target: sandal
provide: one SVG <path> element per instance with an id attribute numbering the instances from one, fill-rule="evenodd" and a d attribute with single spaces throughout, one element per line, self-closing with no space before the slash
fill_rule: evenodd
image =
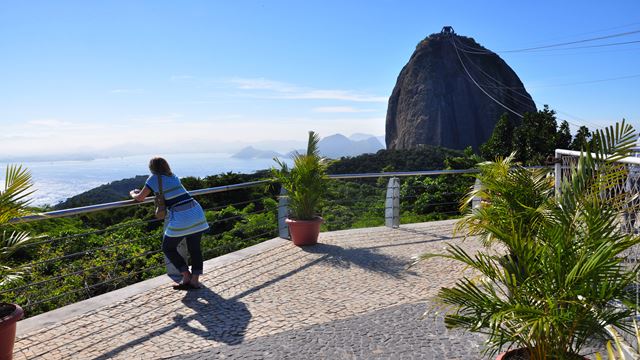
<path id="1" fill-rule="evenodd" d="M 188 290 L 194 288 L 188 283 L 180 283 L 176 285 L 174 285 L 172 286 L 174 290 Z"/>

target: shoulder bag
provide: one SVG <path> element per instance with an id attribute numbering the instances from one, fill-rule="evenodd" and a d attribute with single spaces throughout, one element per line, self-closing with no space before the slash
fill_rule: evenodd
<path id="1" fill-rule="evenodd" d="M 158 177 L 159 190 L 154 199 L 155 207 L 155 218 L 158 219 L 164 219 L 166 215 L 166 208 L 163 190 L 162 181 L 162 175 L 157 175 Z"/>

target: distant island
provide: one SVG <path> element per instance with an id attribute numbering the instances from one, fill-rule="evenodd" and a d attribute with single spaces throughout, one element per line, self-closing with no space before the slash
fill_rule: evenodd
<path id="1" fill-rule="evenodd" d="M 259 150 L 251 146 L 247 146 L 231 156 L 231 157 L 235 158 L 244 159 L 252 159 L 269 158 L 280 157 L 283 155 L 275 151 L 267 150 Z"/>
<path id="2" fill-rule="evenodd" d="M 357 133 L 348 138 L 341 134 L 335 134 L 322 138 L 318 144 L 321 155 L 330 158 L 336 159 L 348 156 L 355 156 L 370 153 L 374 153 L 385 148 L 377 136 L 365 134 Z M 291 157 L 295 151 L 299 152 L 303 150 L 293 150 L 284 155 L 272 150 L 263 150 L 257 149 L 251 146 L 247 146 L 231 156 L 241 159 L 253 159 L 283 157 Z"/>

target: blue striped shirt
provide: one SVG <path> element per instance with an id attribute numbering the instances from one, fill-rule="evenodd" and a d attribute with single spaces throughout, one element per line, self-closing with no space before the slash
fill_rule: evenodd
<path id="1" fill-rule="evenodd" d="M 181 203 L 185 203 L 192 198 L 182 184 L 177 176 L 173 175 L 170 176 L 162 175 L 162 185 L 166 206 L 169 207 Z M 152 174 L 146 181 L 145 186 L 152 190 L 154 194 L 159 194 L 159 188 L 158 175 Z"/>

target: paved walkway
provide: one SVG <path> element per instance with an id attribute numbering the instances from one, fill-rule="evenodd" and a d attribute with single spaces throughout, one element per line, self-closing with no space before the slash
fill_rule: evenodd
<path id="1" fill-rule="evenodd" d="M 433 306 L 429 304 L 402 304 L 378 310 L 365 314 L 299 329 L 291 330 L 246 341 L 239 346 L 225 345 L 174 358 L 174 359 L 201 360 L 225 358 L 230 359 L 385 359 L 391 360 L 408 359 L 480 359 L 482 338 L 477 334 L 446 330 L 441 316 L 432 313 L 423 316 L 426 310 Z"/>
<path id="2" fill-rule="evenodd" d="M 195 359 L 370 359 L 480 359 L 480 339 L 477 335 L 445 330 L 440 317 L 432 314 L 421 320 L 420 315 L 433 306 L 431 300 L 441 286 L 451 286 L 465 271 L 460 265 L 444 259 L 434 258 L 407 269 L 407 265 L 419 254 L 426 252 L 442 252 L 447 242 L 460 244 L 471 252 L 480 248 L 476 241 L 452 237 L 452 220 L 420 224 L 404 225 L 399 229 L 373 228 L 322 233 L 319 245 L 299 249 L 283 239 L 273 239 L 252 254 L 224 264 L 214 260 L 207 263 L 203 280 L 206 289 L 186 292 L 172 290 L 169 279 L 157 281 L 158 286 L 43 328 L 20 334 L 17 340 L 15 359 L 37 358 L 60 359 L 156 359 L 173 357 Z"/>

